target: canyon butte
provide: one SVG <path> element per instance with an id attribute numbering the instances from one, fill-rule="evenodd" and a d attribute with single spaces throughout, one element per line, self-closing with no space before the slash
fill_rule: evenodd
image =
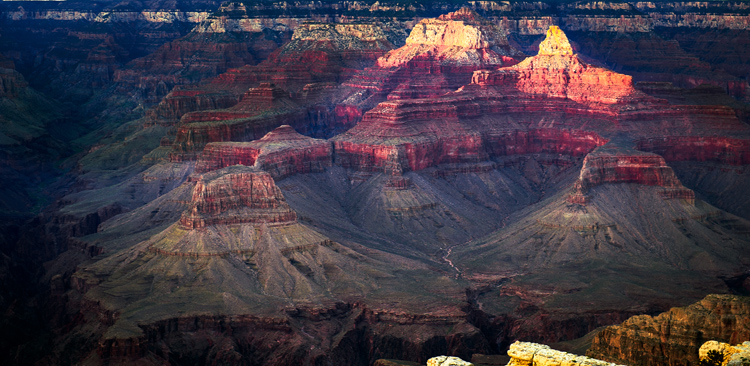
<path id="1" fill-rule="evenodd" d="M 749 13 L 745 3 L 472 2 L 468 3 L 253 2 L 220 4 L 199 1 L 179 3 L 21 3 L 1 6 L 0 81 L 3 214 L 0 307 L 4 313 L 0 360 L 8 364 L 112 364 L 372 365 L 381 358 L 423 363 L 437 355 L 503 354 L 515 340 L 552 344 L 604 360 L 632 365 L 687 365 L 697 361 L 698 349 L 708 340 L 738 344 L 747 341 L 750 252 L 750 94 Z"/>

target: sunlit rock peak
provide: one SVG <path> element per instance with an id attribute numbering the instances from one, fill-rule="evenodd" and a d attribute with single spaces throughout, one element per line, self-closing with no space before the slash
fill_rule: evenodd
<path id="1" fill-rule="evenodd" d="M 507 39 L 504 34 L 500 34 L 484 19 L 473 11 L 467 8 L 463 8 L 458 11 L 441 16 L 436 19 L 425 19 L 415 26 L 406 41 L 407 45 L 412 44 L 450 46 L 472 49 L 486 48 L 497 45 L 508 45 Z"/>
<path id="2" fill-rule="evenodd" d="M 543 55 L 573 55 L 573 50 L 565 33 L 557 26 L 551 25 L 547 31 L 545 40 L 540 43 L 538 55 L 542 56 Z"/>
<path id="3" fill-rule="evenodd" d="M 382 68 L 401 67 L 414 60 L 430 60 L 444 65 L 459 66 L 475 66 L 490 67 L 512 63 L 510 58 L 522 54 L 508 44 L 506 32 L 469 9 L 464 8 L 458 11 L 436 18 L 424 19 L 413 28 L 403 47 L 389 52 L 378 60 L 377 65 Z"/>

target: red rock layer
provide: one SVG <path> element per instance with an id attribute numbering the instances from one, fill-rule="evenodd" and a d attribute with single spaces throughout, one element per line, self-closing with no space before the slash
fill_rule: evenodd
<path id="1" fill-rule="evenodd" d="M 643 315 L 632 317 L 619 325 L 607 327 L 594 338 L 587 355 L 611 361 L 635 365 L 651 366 L 674 365 L 692 365 L 697 363 L 699 347 L 707 340 L 715 340 L 735 344 L 750 338 L 750 303 L 746 297 L 729 295 L 709 295 L 702 300 L 686 307 L 673 308 L 669 311 L 654 317 Z"/>
<path id="2" fill-rule="evenodd" d="M 294 92 L 302 91 L 306 85 L 314 83 L 331 82 L 341 82 L 371 63 L 393 47 L 388 40 L 386 26 L 373 24 L 329 24 L 305 23 L 296 29 L 291 41 L 271 54 L 267 59 L 257 65 L 237 67 L 233 64 L 226 67 L 232 67 L 209 82 L 198 86 L 185 87 L 180 91 L 171 93 L 155 108 L 147 113 L 149 123 L 174 124 L 187 112 L 229 108 L 242 99 L 245 92 L 261 83 L 273 83 L 284 89 Z M 203 117 L 195 117 L 190 120 L 195 121 Z M 212 115 L 215 119 L 222 116 Z M 224 117 L 233 118 L 232 114 Z"/>
<path id="3" fill-rule="evenodd" d="M 191 112 L 184 114 L 180 120 L 181 124 L 185 124 L 197 122 L 220 121 L 250 117 L 261 112 L 275 108 L 295 107 L 289 101 L 289 93 L 271 83 L 261 83 L 258 87 L 247 90 L 242 97 L 240 102 L 226 109 L 217 109 Z"/>
<path id="4" fill-rule="evenodd" d="M 603 145 L 607 141 L 595 133 L 583 131 L 570 131 L 555 129 L 514 130 L 510 131 L 473 130 L 471 125 L 452 124 L 433 121 L 413 121 L 409 130 L 404 126 L 386 126 L 366 118 L 356 127 L 348 132 L 333 138 L 337 163 L 345 167 L 368 171 L 382 170 L 393 159 L 393 155 L 397 156 L 404 170 L 419 170 L 442 164 L 473 163 L 484 161 L 492 157 L 541 153 L 574 156 L 583 156 L 598 146 Z"/>
<path id="5" fill-rule="evenodd" d="M 634 88 L 630 77 L 584 63 L 574 53 L 564 34 L 557 27 L 550 27 L 547 37 L 540 47 L 540 53 L 516 65 L 492 71 L 476 71 L 472 83 L 456 91 L 436 98 L 387 101 L 368 111 L 357 126 L 333 139 L 338 163 L 342 166 L 371 171 L 381 169 L 390 154 L 396 154 L 405 170 L 417 170 L 440 164 L 469 163 L 509 154 L 546 153 L 582 156 L 606 142 L 604 137 L 624 133 L 636 138 L 661 134 L 666 130 L 695 135 L 709 133 L 750 135 L 750 130 L 736 118 L 731 108 L 720 106 L 671 106 L 667 101 L 650 97 Z M 681 190 L 664 195 L 692 199 L 692 192 Z M 618 179 L 626 179 L 624 170 Z M 650 174 L 641 171 L 632 174 Z"/>
<path id="6" fill-rule="evenodd" d="M 669 137 L 651 138 L 639 141 L 637 145 L 639 150 L 652 152 L 663 156 L 666 161 L 708 161 L 731 165 L 746 165 L 750 164 L 750 140 L 725 137 L 681 136 L 673 136 Z"/>
<path id="7" fill-rule="evenodd" d="M 568 200 L 574 203 L 584 204 L 588 201 L 586 195 L 593 187 L 604 184 L 621 183 L 631 183 L 664 187 L 663 197 L 667 199 L 685 199 L 693 203 L 695 197 L 694 192 L 684 187 L 674 173 L 671 167 L 667 166 L 664 158 L 658 155 L 621 147 L 613 144 L 609 144 L 598 148 L 586 156 L 578 179 L 575 185 L 575 191 Z"/>
<path id="8" fill-rule="evenodd" d="M 269 173 L 275 179 L 282 179 L 293 174 L 319 172 L 332 165 L 332 150 L 331 145 L 328 141 L 310 138 L 299 134 L 290 126 L 284 125 L 270 132 L 260 139 L 250 142 L 237 142 L 211 143 L 206 146 L 196 165 L 195 171 L 199 174 L 229 166 L 239 164 L 256 167 Z"/>
<path id="9" fill-rule="evenodd" d="M 296 214 L 288 205 L 280 190 L 275 184 L 273 178 L 267 173 L 243 166 L 233 166 L 202 175 L 198 181 L 193 191 L 191 208 L 183 214 L 180 220 L 180 225 L 186 229 L 197 229 L 207 226 L 220 224 L 224 225 L 244 223 L 282 223 L 296 221 Z"/>

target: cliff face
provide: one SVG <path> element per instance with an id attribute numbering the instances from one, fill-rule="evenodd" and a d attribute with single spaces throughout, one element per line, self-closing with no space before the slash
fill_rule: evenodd
<path id="1" fill-rule="evenodd" d="M 259 138 L 278 126 L 286 124 L 295 124 L 300 128 L 305 128 L 307 124 L 304 108 L 290 99 L 288 93 L 272 84 L 262 83 L 259 87 L 250 89 L 244 94 L 241 102 L 227 109 L 190 112 L 182 116 L 172 148 L 169 159 L 176 161 L 195 160 L 206 144 L 213 142 L 236 141 L 247 141 Z"/>
<path id="2" fill-rule="evenodd" d="M 654 317 L 644 315 L 631 318 L 620 325 L 606 328 L 594 338 L 592 345 L 588 352 L 591 356 L 629 364 L 652 365 L 690 365 L 698 361 L 699 350 L 706 340 L 715 340 L 735 344 L 750 337 L 750 324 L 746 315 L 750 310 L 750 302 L 746 297 L 727 295 L 710 295 L 697 303 L 684 307 L 676 308 Z"/>

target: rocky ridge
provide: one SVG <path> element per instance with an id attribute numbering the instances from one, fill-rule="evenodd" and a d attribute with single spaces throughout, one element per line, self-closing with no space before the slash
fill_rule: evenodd
<path id="1" fill-rule="evenodd" d="M 249 142 L 208 143 L 196 163 L 195 173 L 204 173 L 232 165 L 239 164 L 256 167 L 271 174 L 274 179 L 279 180 L 294 174 L 299 174 L 321 172 L 332 165 L 332 147 L 327 141 L 307 137 L 299 134 L 291 126 L 282 125 L 259 139 Z"/>
<path id="2" fill-rule="evenodd" d="M 211 174 L 202 175 L 198 180 L 193 192 L 192 206 L 189 210 L 180 220 L 180 225 L 186 229 L 199 229 L 207 226 L 249 223 L 283 223 L 295 221 L 297 217 L 285 202 L 280 190 L 276 187 L 271 176 L 264 172 L 249 172 L 240 165 L 235 168 L 229 167 Z"/>

